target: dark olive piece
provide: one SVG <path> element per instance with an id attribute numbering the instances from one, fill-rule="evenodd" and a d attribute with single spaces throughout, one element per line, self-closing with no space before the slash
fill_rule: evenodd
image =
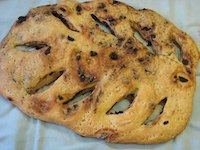
<path id="1" fill-rule="evenodd" d="M 118 55 L 114 52 L 113 52 L 109 55 L 110 59 L 115 60 L 119 59 L 118 58 Z"/>
<path id="2" fill-rule="evenodd" d="M 94 51 L 90 51 L 90 56 L 92 56 L 93 57 L 98 55 L 98 53 Z"/>

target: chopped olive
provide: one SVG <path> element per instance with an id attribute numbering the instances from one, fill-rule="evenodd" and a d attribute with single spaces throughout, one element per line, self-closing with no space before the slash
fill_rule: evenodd
<path id="1" fill-rule="evenodd" d="M 116 0 L 113 0 L 113 4 L 119 4 L 120 2 Z"/>
<path id="2" fill-rule="evenodd" d="M 188 60 L 187 59 L 183 59 L 182 62 L 184 65 L 188 65 Z"/>
<path id="3" fill-rule="evenodd" d="M 148 27 L 144 27 L 143 26 L 142 30 L 148 31 L 152 29 Z"/>
<path id="4" fill-rule="evenodd" d="M 66 38 L 70 41 L 75 41 L 75 39 L 73 37 L 69 36 Z"/>
<path id="5" fill-rule="evenodd" d="M 78 12 L 81 12 L 82 10 L 82 8 L 79 4 L 76 8 L 77 13 Z"/>
<path id="6" fill-rule="evenodd" d="M 119 18 L 120 20 L 125 19 L 126 19 L 126 16 L 121 15 Z"/>
<path id="7" fill-rule="evenodd" d="M 98 53 L 94 51 L 90 51 L 90 56 L 92 56 L 93 57 L 98 55 Z"/>
<path id="8" fill-rule="evenodd" d="M 113 60 L 117 60 L 118 59 L 118 55 L 114 52 L 113 52 L 108 56 Z"/>
<path id="9" fill-rule="evenodd" d="M 17 21 L 18 24 L 21 24 L 22 22 L 26 21 L 27 17 L 28 16 L 20 16 Z"/>
<path id="10" fill-rule="evenodd" d="M 163 124 L 166 125 L 170 122 L 168 121 L 164 121 Z"/>
<path id="11" fill-rule="evenodd" d="M 10 97 L 6 98 L 10 101 L 12 101 L 14 100 Z"/>
<path id="12" fill-rule="evenodd" d="M 71 108 L 67 108 L 67 112 L 69 113 L 73 110 Z"/>
<path id="13" fill-rule="evenodd" d="M 182 82 L 188 82 L 188 79 L 187 79 L 183 77 L 179 76 L 179 80 Z"/>
<path id="14" fill-rule="evenodd" d="M 51 53 L 51 47 L 48 47 L 48 49 L 44 51 L 44 54 L 47 55 Z"/>
<path id="15" fill-rule="evenodd" d="M 67 11 L 62 7 L 59 9 L 64 12 Z"/>
<path id="16" fill-rule="evenodd" d="M 152 45 L 151 41 L 148 41 L 147 46 L 152 46 Z"/>
<path id="17" fill-rule="evenodd" d="M 85 77 L 86 78 L 84 74 L 81 74 L 79 77 L 81 82 L 85 81 Z"/>
<path id="18" fill-rule="evenodd" d="M 94 77 L 90 76 L 88 77 L 86 77 L 86 81 L 89 83 L 93 82 L 94 81 Z"/>
<path id="19" fill-rule="evenodd" d="M 78 104 L 74 104 L 76 105 L 73 105 L 75 111 L 78 107 Z"/>
<path id="20" fill-rule="evenodd" d="M 151 36 L 152 39 L 156 38 L 156 36 L 157 35 L 153 34 Z"/>
<path id="21" fill-rule="evenodd" d="M 58 98 L 59 100 L 63 100 L 63 97 L 59 95 Z"/>
<path id="22" fill-rule="evenodd" d="M 143 62 L 144 60 L 144 58 L 138 58 L 139 63 L 140 62 Z"/>
<path id="23" fill-rule="evenodd" d="M 50 72 L 52 73 L 49 73 L 49 76 L 53 75 L 54 72 Z"/>

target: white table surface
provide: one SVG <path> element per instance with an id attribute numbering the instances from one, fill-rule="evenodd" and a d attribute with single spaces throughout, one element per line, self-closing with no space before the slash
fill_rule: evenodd
<path id="1" fill-rule="evenodd" d="M 142 150 L 146 149 L 167 150 L 175 149 L 186 150 L 200 150 L 200 77 L 200 64 L 198 69 L 196 94 L 195 92 L 193 113 L 188 125 L 184 131 L 175 139 L 163 144 L 151 145 L 122 144 L 110 144 L 99 140 L 80 137 L 70 130 L 64 127 L 49 123 L 44 122 L 30 118 L 21 112 L 15 107 L 7 101 L 0 97 L 0 150 L 81 150 L 112 150 L 119 149 L 128 150 L 137 149 Z M 158 12 L 177 26 L 192 36 L 200 49 L 200 0 L 120 0 L 137 8 L 149 8 Z M 0 0 L 0 42 L 5 37 L 13 23 L 18 17 L 26 14 L 29 9 L 40 5 L 51 4 L 58 2 L 58 0 Z"/>

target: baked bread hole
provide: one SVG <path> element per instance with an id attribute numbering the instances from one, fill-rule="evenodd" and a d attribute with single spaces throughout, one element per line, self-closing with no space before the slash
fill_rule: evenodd
<path id="1" fill-rule="evenodd" d="M 145 46 L 150 53 L 154 53 L 154 52 L 151 42 L 149 41 L 144 40 L 139 32 L 135 32 L 134 35 L 135 38 L 141 43 Z"/>
<path id="2" fill-rule="evenodd" d="M 63 75 L 64 71 L 65 70 L 62 70 L 58 71 L 52 72 L 46 75 L 42 78 L 40 80 L 35 87 L 29 88 L 27 89 L 27 93 L 30 94 L 40 93 L 48 89 L 49 89 L 49 88 L 57 79 Z"/>
<path id="3" fill-rule="evenodd" d="M 108 110 L 106 114 L 108 115 L 117 114 L 121 114 L 125 112 L 126 110 L 130 108 L 133 103 L 134 100 L 136 96 L 136 91 L 135 93 L 127 95 L 127 96 L 123 98 L 118 102 L 113 105 L 109 111 Z"/>
<path id="4" fill-rule="evenodd" d="M 97 26 L 103 31 L 107 33 L 115 35 L 114 31 L 110 28 L 108 24 L 105 22 L 100 21 L 100 20 L 101 19 L 97 18 L 98 17 L 93 14 L 91 14 L 92 19 L 96 22 Z"/>
<path id="5" fill-rule="evenodd" d="M 63 103 L 65 105 L 71 105 L 76 103 L 84 99 L 85 99 L 90 96 L 93 92 L 95 88 L 93 87 L 91 88 L 85 89 L 80 91 L 74 95 L 71 99 Z"/>
<path id="6" fill-rule="evenodd" d="M 174 81 L 177 82 L 178 81 L 182 83 L 186 83 L 190 81 L 187 79 L 187 76 L 186 78 L 184 74 L 178 74 L 174 76 Z"/>
<path id="7" fill-rule="evenodd" d="M 188 82 L 188 79 L 185 78 L 181 76 L 178 77 L 178 78 L 180 82 L 184 82 L 182 83 Z"/>
<path id="8" fill-rule="evenodd" d="M 175 41 L 173 41 L 173 45 L 175 49 L 175 53 L 178 60 L 181 61 L 181 48 L 179 44 Z"/>
<path id="9" fill-rule="evenodd" d="M 166 97 L 163 99 L 155 106 L 153 111 L 151 115 L 145 120 L 143 124 L 146 125 L 150 123 L 163 113 L 164 108 L 167 101 L 167 97 Z"/>
<path id="10" fill-rule="evenodd" d="M 20 51 L 29 52 L 30 52 L 43 49 L 46 51 L 50 51 L 51 50 L 51 46 L 48 46 L 46 43 L 42 42 L 32 41 L 34 42 L 30 42 L 23 44 L 19 44 L 15 46 L 15 49 Z"/>
<path id="11" fill-rule="evenodd" d="M 53 16 L 57 18 L 70 30 L 77 32 L 79 32 L 71 22 L 65 17 L 64 16 L 63 14 L 57 12 L 57 11 L 53 11 L 51 12 Z"/>

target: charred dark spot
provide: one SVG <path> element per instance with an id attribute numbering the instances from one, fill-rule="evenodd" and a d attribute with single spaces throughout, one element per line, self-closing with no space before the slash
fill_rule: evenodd
<path id="1" fill-rule="evenodd" d="M 106 7 L 104 3 L 99 3 L 98 8 L 99 9 L 104 9 Z"/>
<path id="2" fill-rule="evenodd" d="M 25 21 L 26 21 L 27 17 L 28 16 L 22 16 L 18 17 L 17 23 L 20 24 Z"/>
<path id="3" fill-rule="evenodd" d="M 114 52 L 113 52 L 109 55 L 110 59 L 115 60 L 119 59 L 118 58 L 118 55 Z"/>
<path id="4" fill-rule="evenodd" d="M 12 101 L 14 100 L 10 97 L 6 98 L 10 101 Z"/>
<path id="5" fill-rule="evenodd" d="M 148 41 L 147 44 L 147 46 L 152 46 L 152 45 L 151 41 Z"/>
<path id="6" fill-rule="evenodd" d="M 156 38 L 156 35 L 154 34 L 152 34 L 150 35 L 152 39 Z"/>
<path id="7" fill-rule="evenodd" d="M 187 59 L 183 59 L 182 62 L 184 65 L 188 65 L 188 63 L 189 63 Z"/>
<path id="8" fill-rule="evenodd" d="M 148 31 L 152 29 L 148 27 L 144 27 L 143 26 L 142 30 Z"/>
<path id="9" fill-rule="evenodd" d="M 60 9 L 61 11 L 66 12 L 65 8 L 61 7 Z"/>
<path id="10" fill-rule="evenodd" d="M 144 60 L 144 58 L 140 57 L 142 58 L 138 58 L 139 63 L 140 62 L 143 62 Z"/>
<path id="11" fill-rule="evenodd" d="M 138 50 L 137 48 L 131 48 L 133 49 L 128 49 L 127 52 L 127 54 L 136 54 Z"/>
<path id="12" fill-rule="evenodd" d="M 179 81 L 184 82 L 182 83 L 188 82 L 188 79 L 187 79 L 183 77 L 179 76 L 178 80 L 179 78 Z"/>
<path id="13" fill-rule="evenodd" d="M 75 39 L 73 37 L 69 36 L 66 38 L 70 41 L 75 41 Z"/>
<path id="14" fill-rule="evenodd" d="M 119 18 L 120 20 L 125 19 L 126 19 L 126 16 L 121 15 Z"/>
<path id="15" fill-rule="evenodd" d="M 45 55 L 47 55 L 51 53 L 51 47 L 48 47 L 44 52 Z"/>
<path id="16" fill-rule="evenodd" d="M 82 10 L 82 7 L 79 5 L 77 7 L 76 5 L 76 10 L 79 14 Z"/>
<path id="17" fill-rule="evenodd" d="M 58 98 L 59 100 L 63 100 L 63 97 L 59 95 L 58 94 Z"/>
<path id="18" fill-rule="evenodd" d="M 166 125 L 170 122 L 168 121 L 164 121 L 163 124 Z"/>
<path id="19" fill-rule="evenodd" d="M 94 51 L 90 51 L 90 56 L 93 57 L 98 55 L 98 53 Z"/>

